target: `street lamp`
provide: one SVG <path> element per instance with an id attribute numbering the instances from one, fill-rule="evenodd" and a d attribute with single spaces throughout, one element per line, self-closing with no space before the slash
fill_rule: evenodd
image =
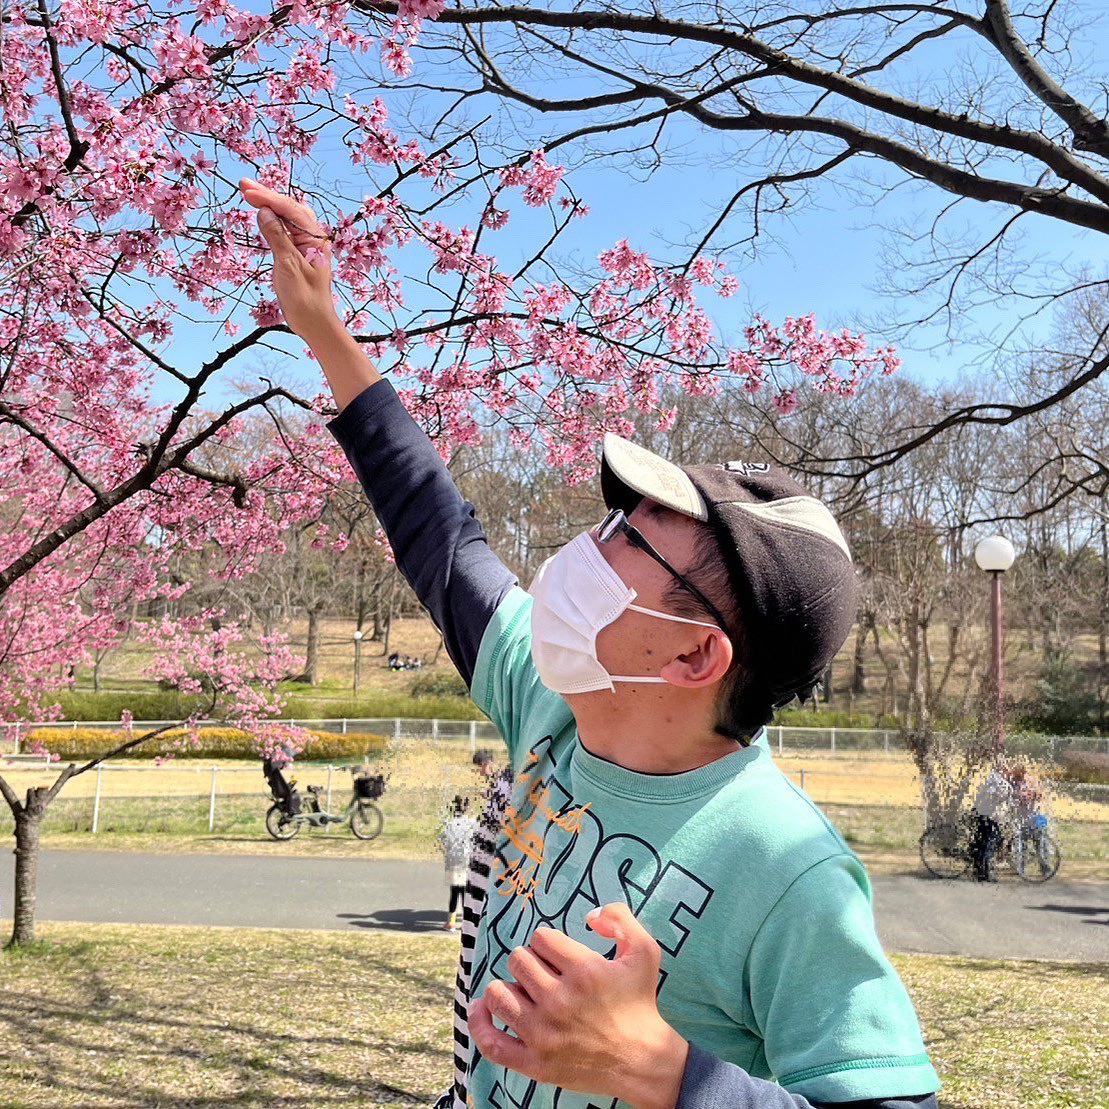
<path id="1" fill-rule="evenodd" d="M 355 694 L 359 693 L 361 673 L 361 647 L 364 634 L 361 629 L 356 629 L 353 634 L 354 648 L 354 669 L 353 690 Z"/>
<path id="2" fill-rule="evenodd" d="M 1002 613 L 1001 575 L 1011 568 L 1015 560 L 1015 551 L 1011 543 L 1003 536 L 991 536 L 980 541 L 976 546 L 974 555 L 977 566 L 992 575 L 991 590 L 992 638 L 993 652 L 993 682 L 995 697 L 994 721 L 995 725 L 994 750 L 999 753 L 1004 747 L 1004 704 L 1003 681 Z"/>

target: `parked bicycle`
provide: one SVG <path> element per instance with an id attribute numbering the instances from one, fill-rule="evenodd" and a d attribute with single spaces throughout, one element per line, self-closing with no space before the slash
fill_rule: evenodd
<path id="1" fill-rule="evenodd" d="M 996 866 L 1009 864 L 1022 880 L 1034 883 L 1044 882 L 1055 876 L 1061 866 L 1061 853 L 1057 842 L 1050 830 L 1048 818 L 1041 812 L 1003 828 L 994 858 Z M 973 814 L 964 813 L 957 823 L 934 825 L 927 828 L 920 838 L 920 855 L 925 868 L 938 879 L 957 879 L 972 867 L 975 824 Z"/>
<path id="2" fill-rule="evenodd" d="M 332 824 L 348 824 L 355 837 L 367 841 L 375 839 L 383 830 L 384 816 L 377 803 L 385 791 L 385 775 L 370 774 L 361 766 L 348 767 L 353 776 L 351 798 L 342 814 L 329 812 L 320 803 L 321 786 L 307 786 L 304 797 L 297 788 L 295 778 L 286 780 L 279 767 L 270 760 L 264 760 L 263 769 L 274 802 L 266 813 L 265 822 L 267 831 L 274 839 L 283 841 L 293 839 L 304 826 L 323 827 Z"/>

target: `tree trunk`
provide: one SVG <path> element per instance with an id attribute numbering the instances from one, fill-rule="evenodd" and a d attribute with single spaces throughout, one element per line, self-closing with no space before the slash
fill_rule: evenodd
<path id="1" fill-rule="evenodd" d="M 40 844 L 40 831 L 45 808 L 34 806 L 24 808 L 16 817 L 15 879 L 13 912 L 14 924 L 9 946 L 13 947 L 31 944 L 35 941 L 35 914 L 37 898 L 37 872 Z M 38 793 L 46 790 L 35 790 L 30 792 Z"/>
<path id="2" fill-rule="evenodd" d="M 68 765 L 50 787 L 32 787 L 27 790 L 25 800 L 21 803 L 9 783 L 0 775 L 0 794 L 7 803 L 15 820 L 15 872 L 13 918 L 13 932 L 8 946 L 14 947 L 33 943 L 35 939 L 35 915 L 37 896 L 37 870 L 40 847 L 41 825 L 49 806 L 69 779 L 75 774 L 91 768 L 91 762 L 78 771 L 74 764 Z"/>
<path id="3" fill-rule="evenodd" d="M 391 578 L 388 606 L 385 629 L 382 656 L 386 658 L 389 654 L 389 647 L 391 635 L 395 602 L 396 584 L 396 573 L 394 572 Z"/>
<path id="4" fill-rule="evenodd" d="M 95 657 L 95 662 L 92 671 L 93 692 L 98 693 L 101 691 L 100 674 L 101 665 L 105 656 L 103 652 L 97 651 Z"/>
<path id="5" fill-rule="evenodd" d="M 1109 642 L 1109 527 L 1103 517 L 1100 528 L 1102 553 L 1102 566 L 1101 599 L 1098 628 L 1098 725 L 1100 733 L 1105 735 L 1109 713 Z"/>
<path id="6" fill-rule="evenodd" d="M 382 642 L 384 634 L 384 622 L 382 618 L 382 600 L 384 584 L 384 578 L 378 580 L 374 587 L 372 616 L 373 624 L 371 638 L 372 642 Z"/>
<path id="7" fill-rule="evenodd" d="M 865 662 L 865 643 L 870 624 L 874 621 L 869 616 L 865 621 L 860 621 L 856 629 L 850 690 L 853 697 L 865 695 L 866 691 Z"/>
<path id="8" fill-rule="evenodd" d="M 312 686 L 318 684 L 318 674 L 320 639 L 320 609 L 313 605 L 308 611 L 308 624 L 305 668 L 301 679 Z"/>
<path id="9" fill-rule="evenodd" d="M 367 605 L 365 588 L 367 565 L 366 559 L 361 559 L 358 564 L 356 592 L 356 628 L 362 630 L 365 621 Z"/>
<path id="10" fill-rule="evenodd" d="M 897 697 L 895 667 L 888 657 L 881 644 L 880 634 L 876 621 L 872 621 L 870 628 L 873 638 L 875 651 L 885 671 L 886 679 L 882 694 L 881 705 L 879 712 L 880 717 L 897 710 Z"/>
<path id="11" fill-rule="evenodd" d="M 980 704 L 983 697 L 979 677 L 979 671 L 981 663 L 981 651 L 974 653 L 970 660 L 960 712 L 961 719 L 966 720 L 970 717 L 976 704 Z"/>

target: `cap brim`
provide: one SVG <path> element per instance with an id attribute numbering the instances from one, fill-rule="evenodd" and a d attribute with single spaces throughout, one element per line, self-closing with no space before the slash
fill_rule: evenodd
<path id="1" fill-rule="evenodd" d="M 608 507 L 628 509 L 630 501 L 639 497 L 629 497 L 628 492 L 654 501 L 670 509 L 703 522 L 710 520 L 707 504 L 690 479 L 679 467 L 638 445 L 611 433 L 606 433 L 603 444 L 602 463 L 602 493 Z"/>

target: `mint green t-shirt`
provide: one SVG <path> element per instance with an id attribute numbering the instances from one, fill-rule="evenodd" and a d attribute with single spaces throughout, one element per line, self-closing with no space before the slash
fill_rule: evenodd
<path id="1" fill-rule="evenodd" d="M 541 685 L 530 655 L 530 596 L 517 587 L 503 600 L 483 637 L 472 685 L 473 698 L 506 738 L 516 776 L 513 798 L 498 839 L 473 960 L 471 997 L 480 997 L 492 979 L 511 980 L 506 960 L 540 925 L 555 928 L 607 956 L 613 945 L 584 926 L 586 912 L 612 902 L 625 902 L 663 950 L 658 1001 L 661 1014 L 682 1036 L 702 1049 L 812 1100 L 847 1101 L 929 1093 L 939 1088 L 912 1004 L 877 940 L 866 871 L 825 817 L 775 766 L 763 733 L 752 745 L 696 770 L 666 776 L 633 772 L 590 754 L 581 744 L 567 702 Z M 480 1057 L 475 1046 L 468 1087 L 474 1107 L 540 1109 L 615 1109 L 624 1103 L 539 1084 Z"/>

